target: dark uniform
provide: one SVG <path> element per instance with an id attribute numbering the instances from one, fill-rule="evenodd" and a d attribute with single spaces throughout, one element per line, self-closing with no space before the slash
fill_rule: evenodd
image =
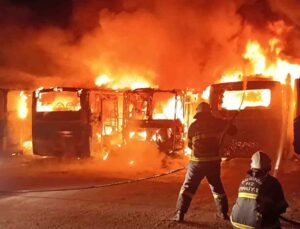
<path id="1" fill-rule="evenodd" d="M 294 151 L 298 154 L 300 154 L 300 116 L 299 116 L 294 119 L 294 141 L 293 143 L 294 147 Z"/>
<path id="2" fill-rule="evenodd" d="M 279 220 L 279 215 L 285 212 L 288 205 L 284 197 L 283 191 L 281 185 L 275 177 L 270 176 L 267 172 L 255 169 L 252 169 L 241 183 L 239 189 L 238 197 L 232 211 L 231 217 L 231 221 L 234 228 L 245 229 L 265 228 L 266 229 L 279 229 L 281 228 Z"/>
<path id="3" fill-rule="evenodd" d="M 183 215 L 187 212 L 194 194 L 195 194 L 199 185 L 203 178 L 207 178 L 209 184 L 214 197 L 218 212 L 222 218 L 226 218 L 228 210 L 228 201 L 220 177 L 220 166 L 219 143 L 221 136 L 224 132 L 228 124 L 226 121 L 213 117 L 210 111 L 208 112 L 202 112 L 196 113 L 195 118 L 197 120 L 192 123 L 188 131 L 188 145 L 192 150 L 191 160 L 189 163 L 188 168 L 184 182 L 180 191 L 177 203 L 177 214 L 181 215 L 180 219 L 177 217 L 176 221 L 183 221 Z M 229 134 L 233 134 L 237 131 L 232 125 L 229 129 Z"/>

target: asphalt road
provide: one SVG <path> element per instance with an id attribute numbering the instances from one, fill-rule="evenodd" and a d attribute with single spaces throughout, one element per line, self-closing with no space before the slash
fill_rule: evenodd
<path id="1" fill-rule="evenodd" d="M 179 189 L 184 178 L 184 171 L 169 176 L 141 182 L 111 187 L 82 190 L 57 192 L 27 193 L 23 194 L 13 193 L 2 193 L 0 197 L 0 228 L 231 228 L 230 223 L 215 218 L 215 207 L 209 187 L 206 181 L 202 183 L 193 201 L 190 209 L 186 217 L 186 223 L 180 224 L 172 222 L 168 220 L 173 214 Z M 143 166 L 132 167 L 128 165 L 116 168 L 108 162 L 93 161 L 89 160 L 85 161 L 63 161 L 55 159 L 31 157 L 14 157 L 0 159 L 0 190 L 15 191 L 27 189 L 39 190 L 40 189 L 71 188 L 84 187 L 97 184 L 101 184 L 149 176 L 185 165 L 185 161 L 170 162 L 167 167 L 162 169 L 158 163 L 156 169 L 152 162 L 151 167 Z M 300 162 L 288 161 L 282 164 L 282 169 L 279 175 L 279 179 L 282 183 L 290 208 L 285 216 L 294 219 L 300 220 L 300 197 L 299 193 L 300 189 L 299 177 L 300 173 Z M 222 168 L 222 177 L 231 208 L 235 200 L 239 183 L 249 166 L 249 159 L 236 159 L 228 162 L 224 162 Z M 284 223 L 283 228 L 295 228 Z"/>

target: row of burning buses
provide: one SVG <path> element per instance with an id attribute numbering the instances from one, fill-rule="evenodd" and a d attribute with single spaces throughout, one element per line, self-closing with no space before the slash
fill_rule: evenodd
<path id="1" fill-rule="evenodd" d="M 188 154 L 186 141 L 188 125 L 192 122 L 196 107 L 203 100 L 200 93 L 195 90 L 165 90 L 149 88 L 144 88 L 132 90 L 116 90 L 55 87 L 46 89 L 42 88 L 32 92 L 9 90 L 0 90 L 0 145 L 1 153 L 31 150 L 35 155 L 48 156 L 70 156 L 83 157 L 103 155 L 110 150 L 122 147 L 133 142 L 142 141 L 146 144 L 155 144 L 160 151 L 169 155 Z M 238 133 L 235 137 L 225 138 L 221 151 L 224 157 L 249 157 L 255 150 L 262 149 L 274 157 L 279 152 L 288 152 L 291 148 L 290 136 L 293 111 L 293 96 L 291 88 L 288 84 L 283 85 L 276 81 L 257 78 L 245 82 L 238 82 L 214 84 L 210 86 L 209 101 L 214 115 L 234 123 L 238 129 Z"/>

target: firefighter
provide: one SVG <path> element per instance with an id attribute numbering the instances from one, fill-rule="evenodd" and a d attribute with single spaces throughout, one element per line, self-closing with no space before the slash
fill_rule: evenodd
<path id="1" fill-rule="evenodd" d="M 245 178 L 241 183 L 239 189 L 238 197 L 232 211 L 231 220 L 233 228 L 247 229 L 262 228 L 279 229 L 281 228 L 279 220 L 279 216 L 286 211 L 288 205 L 284 197 L 282 188 L 278 180 L 272 176 L 268 174 L 271 169 L 271 160 L 268 155 L 260 151 L 256 152 L 252 157 L 251 168 Z"/>
<path id="2" fill-rule="evenodd" d="M 232 135 L 236 133 L 236 129 L 233 125 L 229 125 L 226 121 L 213 117 L 209 104 L 203 102 L 198 105 L 194 118 L 195 120 L 190 126 L 188 132 L 188 146 L 192 151 L 191 159 L 189 163 L 185 179 L 180 191 L 177 203 L 176 215 L 171 219 L 174 221 L 180 222 L 184 221 L 184 216 L 188 209 L 192 200 L 194 194 L 196 193 L 197 189 L 203 178 L 207 177 L 218 211 L 217 216 L 228 221 L 229 218 L 227 214 L 228 210 L 228 203 L 227 199 L 220 176 L 221 169 L 220 166 L 221 158 L 219 154 L 219 144 L 221 137 L 227 129 L 227 132 Z"/>
<path id="3" fill-rule="evenodd" d="M 293 144 L 294 146 L 294 151 L 298 154 L 300 154 L 300 116 L 297 116 L 294 120 L 294 140 Z"/>

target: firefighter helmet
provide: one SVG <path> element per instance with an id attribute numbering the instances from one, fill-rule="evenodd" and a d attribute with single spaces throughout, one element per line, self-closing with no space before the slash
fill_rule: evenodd
<path id="1" fill-rule="evenodd" d="M 210 112 L 211 110 L 210 106 L 209 104 L 205 102 L 202 102 L 197 106 L 196 111 L 197 113 Z"/>
<path id="2" fill-rule="evenodd" d="M 252 155 L 251 162 L 251 169 L 257 169 L 265 171 L 267 171 L 271 170 L 271 160 L 269 156 L 263 152 L 261 151 L 257 151 Z"/>

